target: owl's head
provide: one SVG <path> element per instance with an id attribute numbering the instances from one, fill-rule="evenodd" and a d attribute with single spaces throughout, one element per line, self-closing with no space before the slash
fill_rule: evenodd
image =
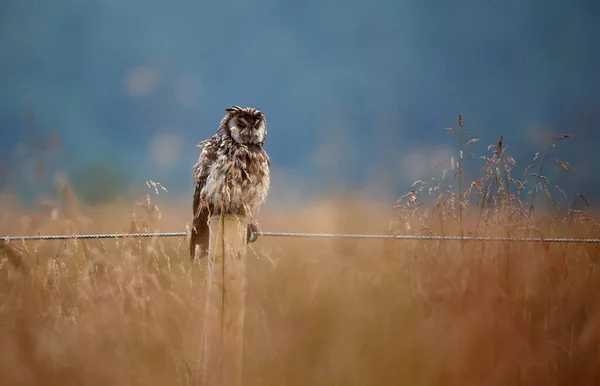
<path id="1" fill-rule="evenodd" d="M 233 106 L 226 109 L 227 113 L 224 119 L 225 127 L 228 132 L 235 142 L 245 145 L 256 145 L 263 146 L 267 136 L 267 128 L 265 116 L 260 110 L 254 108 Z"/>

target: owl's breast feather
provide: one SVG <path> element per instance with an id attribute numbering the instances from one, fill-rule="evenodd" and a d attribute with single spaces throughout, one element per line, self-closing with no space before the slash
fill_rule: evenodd
<path id="1" fill-rule="evenodd" d="M 211 166 L 204 190 L 204 196 L 215 205 L 220 206 L 222 202 L 226 205 L 244 206 L 253 211 L 259 208 L 265 201 L 269 188 L 270 182 L 268 158 L 262 149 L 254 150 L 250 149 L 245 146 L 236 146 L 231 144 L 220 147 L 218 156 Z"/>

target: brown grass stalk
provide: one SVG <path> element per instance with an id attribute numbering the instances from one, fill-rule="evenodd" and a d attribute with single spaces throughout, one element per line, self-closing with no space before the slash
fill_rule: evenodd
<path id="1" fill-rule="evenodd" d="M 244 385 L 554 385 L 597 384 L 600 376 L 600 275 L 597 245 L 452 242 L 262 238 L 248 247 L 248 285 L 245 328 Z M 0 385 L 198 385 L 200 378 L 202 322 L 204 306 L 204 266 L 192 267 L 183 238 L 102 241 L 48 241 L 0 244 L 0 375 Z M 572 204 L 565 218 L 554 208 L 533 211 L 520 200 L 525 185 L 510 174 L 515 163 L 503 138 L 483 158 L 481 175 L 471 185 L 461 182 L 457 193 L 437 180 L 415 182 L 412 191 L 400 198 L 394 210 L 366 199 L 326 197 L 293 210 L 266 210 L 261 213 L 261 229 L 278 231 L 393 233 L 409 234 L 543 236 L 598 237 L 598 228 L 586 197 L 580 199 L 586 206 Z M 158 205 L 158 194 L 168 194 L 159 183 L 149 182 L 150 193 L 134 204 L 109 203 L 98 207 L 81 204 L 63 179 L 59 202 L 49 201 L 25 212 L 7 195 L 0 196 L 0 234 L 18 234 L 88 232 L 181 230 L 189 219 L 189 204 Z M 534 176 L 533 205 L 538 184 L 543 179 Z M 427 194 L 437 199 L 430 205 L 422 203 Z M 552 197 L 552 182 L 548 176 L 547 193 Z M 472 149 L 473 139 L 459 149 Z M 536 175 L 543 176 L 543 162 Z"/>

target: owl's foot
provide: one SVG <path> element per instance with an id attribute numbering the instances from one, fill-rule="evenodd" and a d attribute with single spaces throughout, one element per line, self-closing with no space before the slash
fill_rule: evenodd
<path id="1" fill-rule="evenodd" d="M 256 241 L 258 237 L 257 233 L 259 230 L 258 225 L 255 223 L 249 223 L 247 226 L 247 244 L 251 243 Z"/>
<path id="2" fill-rule="evenodd" d="M 208 256 L 208 250 L 201 245 L 202 244 L 197 244 L 195 248 L 194 255 L 192 262 L 194 266 L 198 266 L 199 265 L 201 260 L 206 257 Z"/>

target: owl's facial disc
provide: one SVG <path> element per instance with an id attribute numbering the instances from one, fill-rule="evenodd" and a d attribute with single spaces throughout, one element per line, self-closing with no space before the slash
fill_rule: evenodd
<path id="1" fill-rule="evenodd" d="M 238 143 L 246 145 L 254 144 L 257 145 L 264 143 L 266 136 L 266 123 L 262 117 L 254 116 L 234 116 L 229 122 L 229 130 L 233 139 Z"/>
<path id="2" fill-rule="evenodd" d="M 264 120 L 260 119 L 255 123 L 253 133 L 254 141 L 257 143 L 264 143 L 266 138 L 266 124 Z"/>

